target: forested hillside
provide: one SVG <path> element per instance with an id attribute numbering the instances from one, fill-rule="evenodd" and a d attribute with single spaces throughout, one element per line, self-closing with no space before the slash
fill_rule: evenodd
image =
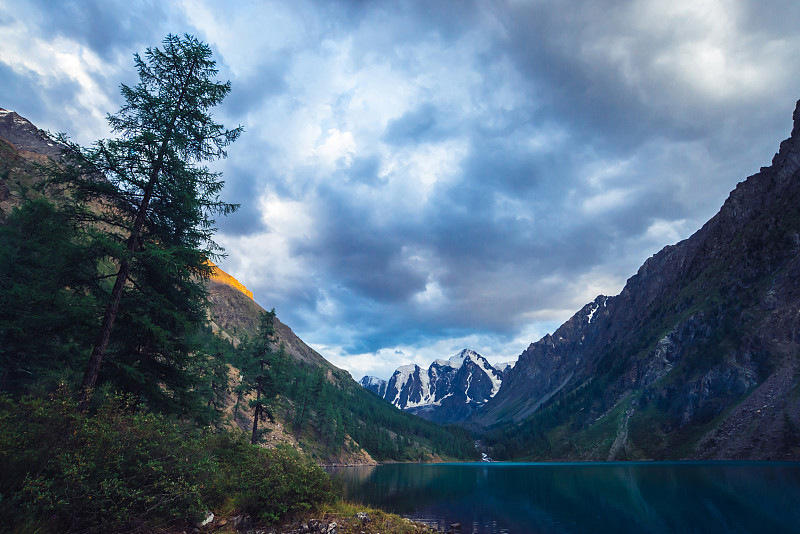
<path id="1" fill-rule="evenodd" d="M 277 431 L 289 431 L 304 449 L 320 461 L 328 463 L 361 463 L 373 460 L 415 461 L 440 458 L 473 459 L 478 455 L 468 433 L 459 427 L 445 428 L 398 410 L 366 391 L 345 371 L 336 367 L 307 345 L 277 318 L 272 317 L 270 381 L 277 396 L 270 403 L 275 407 L 274 415 L 280 422 L 280 429 L 266 423 Z M 266 313 L 258 304 L 236 289 L 212 280 L 208 283 L 211 325 L 220 337 L 231 341 L 229 360 L 235 368 L 245 372 L 253 360 L 248 355 L 248 344 L 260 336 L 259 317 Z M 236 423 L 243 428 L 252 428 L 252 410 L 236 411 Z"/>
<path id="2" fill-rule="evenodd" d="M 22 393 L 36 388 L 51 392 L 59 382 L 74 383 L 81 372 L 92 329 L 108 276 L 101 236 L 81 229 L 82 216 L 73 214 L 81 207 L 68 198 L 63 187 L 45 186 L 54 169 L 47 167 L 48 157 L 59 157 L 57 145 L 15 112 L 3 112 L 0 140 L 3 199 L 0 216 L 7 221 L 0 246 L 7 246 L 6 279 L 15 281 L 15 287 L 3 294 L 7 337 L 3 388 Z M 300 340 L 291 330 L 274 316 L 274 335 L 270 350 L 283 349 L 285 363 L 277 370 L 269 402 L 277 406 L 275 414 L 289 434 L 295 434 L 304 448 L 321 462 L 358 462 L 376 460 L 416 460 L 440 457 L 473 458 L 476 454 L 467 433 L 457 429 L 448 430 L 400 412 L 361 390 L 348 374 L 334 366 Z M 250 393 L 254 390 L 236 380 L 230 365 L 247 375 L 249 340 L 257 338 L 262 308 L 246 294 L 231 285 L 210 279 L 205 284 L 212 330 L 195 320 L 196 333 L 167 331 L 167 325 L 158 327 L 164 340 L 185 343 L 181 372 L 171 368 L 173 357 L 156 362 L 142 345 L 133 350 L 113 344 L 100 381 L 118 390 L 132 392 L 152 406 L 170 413 L 194 414 L 200 421 L 223 423 L 224 418 L 235 415 L 239 426 L 251 430 L 253 421 Z M 126 323 L 140 321 L 142 316 L 158 317 L 158 313 L 137 312 L 130 301 L 126 302 L 117 328 L 136 328 Z M 243 398 L 233 414 L 225 411 L 225 395 Z M 11 352 L 41 355 L 27 358 L 24 364 Z M 19 313 L 19 302 L 31 308 L 31 313 Z"/>

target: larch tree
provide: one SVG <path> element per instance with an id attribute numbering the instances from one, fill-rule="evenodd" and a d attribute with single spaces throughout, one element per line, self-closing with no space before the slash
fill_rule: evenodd
<path id="1" fill-rule="evenodd" d="M 139 290 L 139 298 L 154 306 L 160 299 L 166 323 L 186 322 L 186 313 L 191 324 L 201 319 L 205 293 L 200 282 L 209 276 L 210 270 L 207 260 L 216 256 L 220 249 L 213 241 L 214 215 L 230 213 L 239 207 L 219 200 L 223 184 L 218 173 L 210 171 L 204 163 L 226 157 L 225 147 L 237 139 L 243 128 L 226 129 L 212 119 L 209 110 L 221 103 L 230 91 L 230 83 L 215 80 L 218 71 L 209 46 L 188 35 L 183 36 L 167 35 L 161 48 L 148 48 L 143 56 L 133 55 L 140 80 L 135 86 L 120 85 L 125 103 L 117 113 L 107 117 L 116 139 L 100 141 L 87 150 L 71 144 L 72 182 L 78 201 L 95 205 L 94 224 L 106 238 L 116 275 L 81 385 L 80 404 L 82 410 L 87 409 L 125 293 Z M 167 336 L 163 327 L 147 323 L 146 317 L 136 319 L 150 333 L 137 339 L 137 350 L 150 350 Z M 170 298 L 182 300 L 184 310 L 170 310 Z M 153 362 L 162 363 L 169 355 L 162 352 Z"/>
<path id="2" fill-rule="evenodd" d="M 253 342 L 250 369 L 245 370 L 248 374 L 245 379 L 255 391 L 256 397 L 249 403 L 253 409 L 253 422 L 251 443 L 255 444 L 259 442 L 263 433 L 259 428 L 259 422 L 268 419 L 274 421 L 271 406 L 279 390 L 279 386 L 276 375 L 280 363 L 279 359 L 280 355 L 275 353 L 273 345 L 276 341 L 274 324 L 275 312 L 274 308 L 269 312 L 261 312 L 259 320 L 259 331 Z"/>

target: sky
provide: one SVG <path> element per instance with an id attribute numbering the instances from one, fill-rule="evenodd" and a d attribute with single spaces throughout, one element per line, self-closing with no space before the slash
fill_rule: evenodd
<path id="1" fill-rule="evenodd" d="M 306 342 L 357 379 L 367 373 L 387 380 L 397 366 L 417 362 L 421 367 L 470 347 L 494 363 L 511 360 L 598 295 L 616 295 L 644 261 L 665 246 L 688 237 L 714 215 L 737 183 L 767 165 L 792 128 L 791 115 L 800 93 L 800 3 L 795 0 L 572 0 L 270 1 L 0 0 L 0 107 L 16 111 L 41 128 L 64 133 L 83 145 L 111 136 L 105 118 L 122 106 L 119 83 L 136 84 L 133 54 L 160 44 L 166 34 L 191 34 L 212 46 L 221 80 L 231 80 L 232 92 L 212 114 L 227 127 L 244 126 L 245 133 L 212 168 L 224 173 L 224 200 L 241 204 L 238 212 L 218 221 L 217 242 L 227 250 L 219 265 L 253 291 L 258 304 L 271 309 Z"/>

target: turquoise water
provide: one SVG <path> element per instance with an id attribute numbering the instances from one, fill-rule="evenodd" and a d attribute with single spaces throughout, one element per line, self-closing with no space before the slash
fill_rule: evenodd
<path id="1" fill-rule="evenodd" d="M 734 462 L 651 462 L 615 463 L 486 463 L 454 464 L 394 464 L 335 469 L 334 474 L 342 478 L 349 500 L 374 506 L 445 529 L 452 523 L 461 523 L 463 533 L 502 533 L 517 534 L 578 533 L 800 533 L 800 463 Z"/>

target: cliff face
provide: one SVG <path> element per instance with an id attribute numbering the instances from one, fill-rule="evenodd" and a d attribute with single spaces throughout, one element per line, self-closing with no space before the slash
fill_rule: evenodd
<path id="1" fill-rule="evenodd" d="M 502 449 L 513 428 L 529 437 L 525 450 L 514 450 L 514 454 L 546 457 L 605 458 L 800 458 L 800 387 L 797 380 L 800 355 L 800 137 L 800 105 L 798 101 L 791 137 L 783 142 L 771 165 L 738 185 L 716 216 L 688 239 L 664 249 L 646 261 L 617 297 L 597 297 L 557 330 L 525 349 L 501 390 L 472 421 L 481 426 L 500 425 L 494 444 Z"/>

